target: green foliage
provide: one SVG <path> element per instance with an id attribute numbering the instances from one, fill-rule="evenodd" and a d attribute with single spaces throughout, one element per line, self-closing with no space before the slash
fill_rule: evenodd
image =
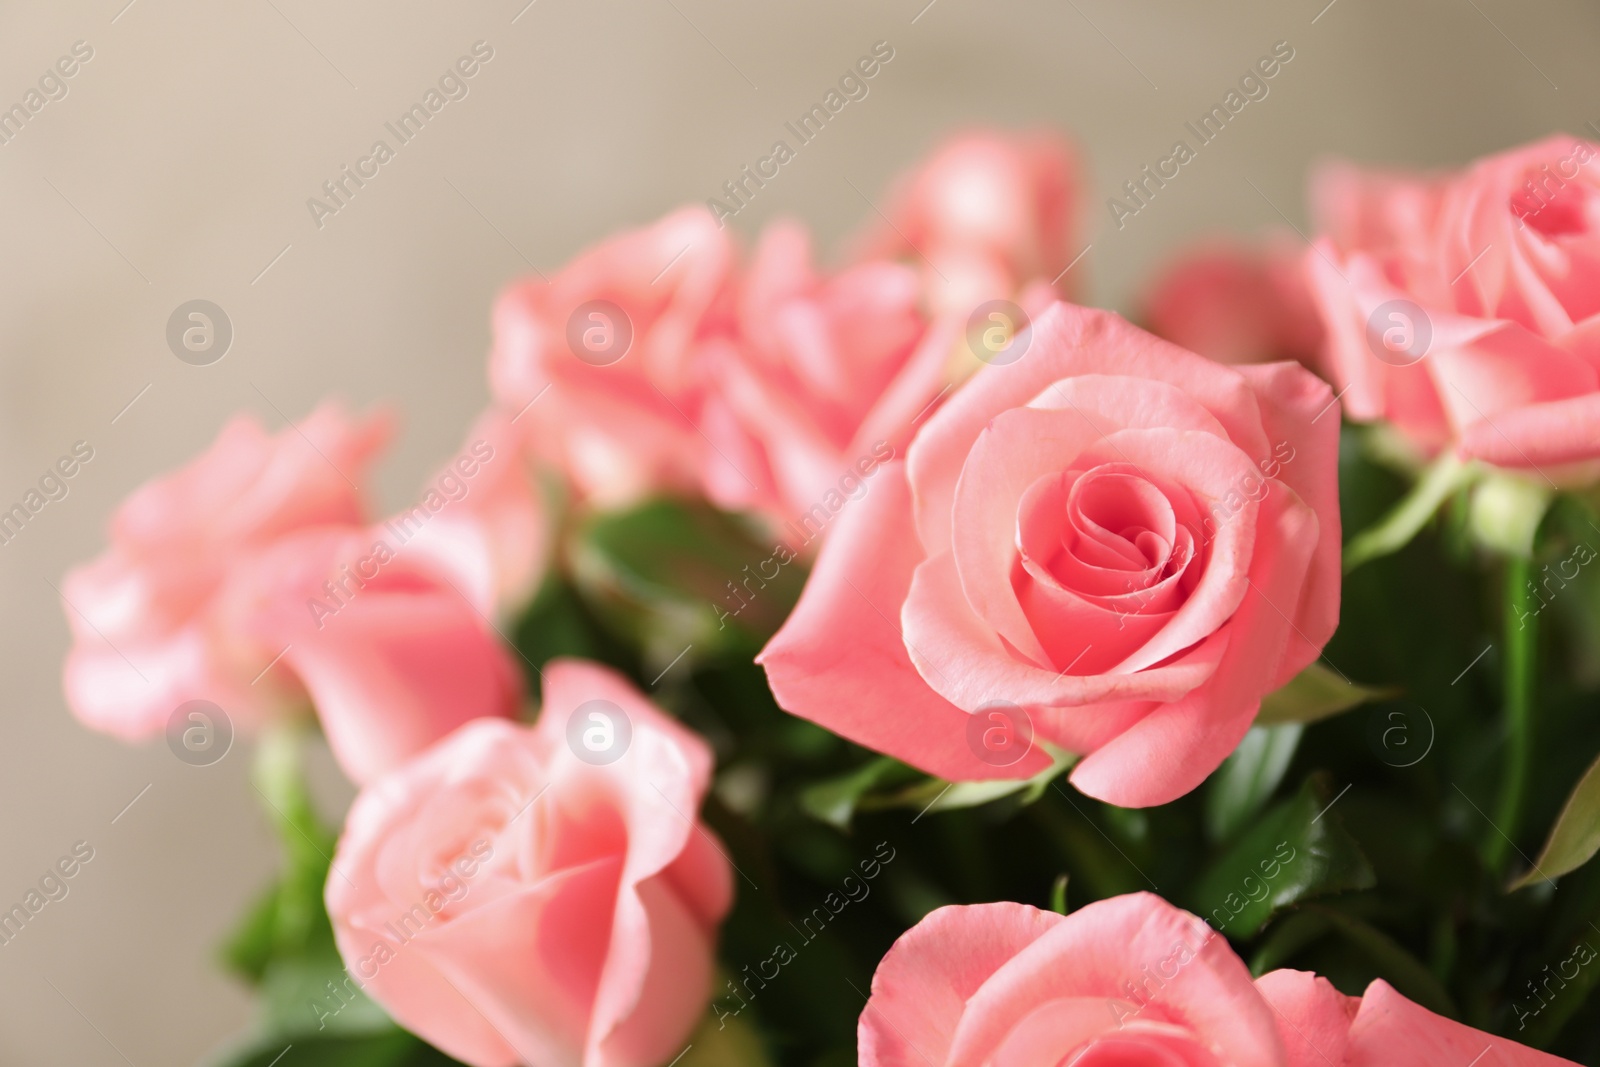
<path id="1" fill-rule="evenodd" d="M 1293 797 L 1277 805 L 1253 822 L 1234 844 L 1207 867 L 1192 889 L 1190 908 L 1222 932 L 1237 939 L 1250 939 L 1279 911 L 1325 894 L 1370 888 L 1376 883 L 1374 873 L 1356 841 L 1345 830 L 1333 807 L 1338 801 L 1323 774 L 1308 779 Z"/>
<path id="2" fill-rule="evenodd" d="M 943 904 L 1009 900 L 1066 911 L 1115 894 L 1153 891 L 1209 919 L 1257 971 L 1284 966 L 1318 971 L 1349 995 L 1380 977 L 1434 1011 L 1581 1062 L 1600 1062 L 1600 964 L 1587 966 L 1539 1011 L 1527 987 L 1587 943 L 1600 949 L 1600 863 L 1594 863 L 1600 713 L 1600 567 L 1544 589 L 1527 781 L 1509 846 L 1526 861 L 1548 837 L 1537 878 L 1508 894 L 1505 873 L 1490 861 L 1505 778 L 1505 564 L 1476 546 L 1461 471 L 1429 488 L 1436 509 L 1367 543 L 1382 548 L 1344 578 L 1341 624 L 1320 663 L 1265 700 L 1256 729 L 1202 788 L 1163 807 L 1128 812 L 1081 795 L 1063 778 L 1064 760 L 1033 781 L 950 787 L 779 710 L 752 657 L 798 597 L 806 560 L 761 566 L 774 552 L 743 520 L 670 500 L 591 520 L 559 552 L 562 562 L 512 633 L 530 671 L 556 655 L 585 655 L 622 668 L 661 705 L 708 739 L 717 753 L 716 785 L 703 813 L 739 870 L 735 906 L 720 935 L 717 998 L 681 1066 L 729 1063 L 822 1067 L 854 1063 L 856 1026 L 875 967 L 897 936 Z M 226 950 L 231 967 L 272 994 L 263 1033 L 227 1067 L 264 1067 L 292 1041 L 280 1067 L 329 1063 L 387 1066 L 446 1062 L 375 1013 L 349 1007 L 321 1031 L 306 999 L 337 971 L 319 890 L 332 835 L 298 813 L 283 824 L 285 878 L 259 901 Z M 1358 539 L 1412 491 L 1407 478 L 1373 461 L 1362 431 L 1347 429 L 1340 453 L 1343 527 Z M 1533 574 L 1600 536 L 1587 504 L 1563 496 L 1552 507 L 1537 538 Z M 795 957 L 751 998 L 729 991 L 782 947 Z M 745 586 L 746 566 L 771 576 Z"/>

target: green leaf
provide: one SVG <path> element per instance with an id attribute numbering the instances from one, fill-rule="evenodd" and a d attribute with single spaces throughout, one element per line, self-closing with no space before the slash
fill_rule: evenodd
<path id="1" fill-rule="evenodd" d="M 1271 726 L 1289 723 L 1309 724 L 1371 701 L 1393 696 L 1393 690 L 1362 686 L 1348 681 L 1317 662 L 1313 662 L 1282 687 L 1264 697 L 1255 721 L 1257 726 Z"/>
<path id="2" fill-rule="evenodd" d="M 1032 777 L 1021 779 L 999 779 L 970 782 L 951 782 L 931 777 L 920 783 L 885 797 L 864 796 L 859 805 L 863 810 L 877 810 L 891 808 L 910 808 L 925 814 L 976 807 L 1009 797 L 1015 797 L 1021 807 L 1036 802 L 1053 780 L 1080 758 L 1075 754 L 1055 753 L 1050 765 Z"/>
<path id="3" fill-rule="evenodd" d="M 343 1034 L 375 1032 L 394 1026 L 387 1014 L 358 988 L 335 950 L 327 954 L 276 958 L 268 968 L 261 986 L 261 1028 L 275 1037 L 291 1038 L 298 1034 L 330 1032 Z"/>
<path id="4" fill-rule="evenodd" d="M 626 671 L 633 666 L 628 648 L 601 625 L 564 574 L 553 569 L 517 623 L 513 632 L 514 642 L 521 654 L 520 662 L 538 667 L 557 657 L 578 657 L 605 663 Z M 537 693 L 539 675 L 537 670 L 525 670 L 532 692 Z"/>
<path id="5" fill-rule="evenodd" d="M 611 625 L 645 647 L 648 658 L 665 665 L 691 644 L 702 653 L 753 649 L 771 635 L 788 615 L 804 583 L 804 570 L 790 548 L 758 540 L 752 527 L 738 517 L 697 502 L 658 499 L 628 511 L 600 514 L 580 529 L 570 556 L 581 589 Z"/>
<path id="6" fill-rule="evenodd" d="M 1205 819 L 1208 835 L 1214 842 L 1230 838 L 1264 807 L 1288 770 L 1305 727 L 1292 722 L 1280 725 L 1252 727 L 1236 749 L 1211 778 L 1206 796 Z"/>
<path id="7" fill-rule="evenodd" d="M 1332 930 L 1332 925 L 1323 912 L 1307 910 L 1288 914 L 1274 924 L 1251 959 L 1249 964 L 1252 975 L 1258 978 L 1263 974 L 1282 967 L 1299 952 Z"/>
<path id="8" fill-rule="evenodd" d="M 1344 552 L 1344 572 L 1349 573 L 1364 563 L 1402 549 L 1426 524 L 1444 501 L 1475 478 L 1480 470 L 1476 465 L 1457 456 L 1454 450 L 1446 449 L 1416 483 L 1412 489 L 1384 519 L 1355 536 L 1346 544 Z"/>
<path id="9" fill-rule="evenodd" d="M 840 777 L 812 784 L 801 792 L 798 800 L 803 810 L 815 818 L 847 831 L 856 812 L 910 808 L 922 814 L 975 807 L 1013 796 L 1022 807 L 1035 803 L 1053 779 L 1079 759 L 1076 755 L 1056 753 L 1050 766 L 1031 778 L 1001 779 L 972 782 L 953 782 L 927 776 L 891 758 L 882 756 Z"/>
<path id="10" fill-rule="evenodd" d="M 275 881 L 249 908 L 225 939 L 220 950 L 224 966 L 252 984 L 259 984 L 279 946 L 279 927 L 278 922 L 280 885 Z"/>
<path id="11" fill-rule="evenodd" d="M 1325 894 L 1371 887 L 1375 882 L 1373 871 L 1353 838 L 1346 832 L 1331 805 L 1335 800 L 1325 775 L 1309 778 L 1294 797 L 1273 807 L 1208 868 L 1191 893 L 1192 910 L 1228 936 L 1240 939 L 1253 937 L 1276 911 Z"/>
<path id="12" fill-rule="evenodd" d="M 1588 861 L 1600 850 L 1600 758 L 1596 759 L 1581 778 L 1570 795 L 1551 830 L 1545 846 L 1531 869 L 1509 887 L 1513 891 L 1537 882 L 1558 877 L 1574 870 Z"/>
<path id="13" fill-rule="evenodd" d="M 802 790 L 798 797 L 801 808 L 813 817 L 843 830 L 848 830 L 861 799 L 871 790 L 887 783 L 900 785 L 917 774 L 913 769 L 889 757 L 878 757 L 845 775 L 815 783 Z"/>

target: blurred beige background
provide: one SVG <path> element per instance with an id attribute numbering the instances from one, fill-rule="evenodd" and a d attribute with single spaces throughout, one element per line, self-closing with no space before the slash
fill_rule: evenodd
<path id="1" fill-rule="evenodd" d="M 1126 309 L 1141 277 L 1186 237 L 1304 222 L 1301 187 L 1307 164 L 1325 153 L 1410 164 L 1446 164 L 1600 118 L 1600 10 L 1584 0 L 1257 0 L 1235 3 L 1087 0 L 742 3 L 720 0 L 483 0 L 466 3 L 143 0 L 0 3 L 0 107 L 19 100 L 79 40 L 94 54 L 0 154 L 0 505 L 9 508 L 76 439 L 91 443 L 95 459 L 0 554 L 5 609 L 0 786 L 0 911 L 18 901 L 75 841 L 89 841 L 95 857 L 0 955 L 0 1064 L 187 1065 L 249 1022 L 250 1000 L 214 967 L 212 946 L 276 863 L 249 781 L 247 744 L 211 768 L 186 767 L 158 743 L 136 751 L 81 729 L 65 711 L 58 682 L 69 631 L 50 583 L 100 549 L 107 514 L 134 485 L 202 450 L 232 411 L 253 409 L 274 427 L 332 393 L 358 406 L 387 400 L 405 416 L 406 433 L 380 472 L 384 505 L 404 500 L 483 404 L 488 305 L 499 284 L 533 265 L 547 270 L 605 233 L 714 194 L 879 39 L 894 46 L 894 61 L 733 222 L 746 237 L 775 214 L 798 214 L 834 243 L 871 210 L 849 183 L 871 196 L 952 125 L 1057 123 L 1080 139 L 1099 193 L 1083 206 L 1090 301 Z M 1119 233 L 1104 198 L 1158 157 L 1276 41 L 1289 40 L 1296 57 L 1235 122 Z M 495 51 L 469 88 L 319 230 L 305 204 L 479 39 Z M 223 306 L 236 333 L 226 358 L 207 368 L 180 363 L 163 339 L 169 313 L 194 297 Z M 330 810 L 349 793 L 325 767 Z"/>

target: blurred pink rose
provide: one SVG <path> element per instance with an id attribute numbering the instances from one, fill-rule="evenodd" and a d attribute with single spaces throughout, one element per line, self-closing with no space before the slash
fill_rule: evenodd
<path id="1" fill-rule="evenodd" d="M 1596 145 L 1563 134 L 1482 160 L 1460 172 L 1436 178 L 1371 174 L 1346 166 L 1324 168 L 1312 184 L 1313 204 L 1323 235 L 1307 258 L 1315 295 L 1328 331 L 1326 365 L 1354 419 L 1390 421 L 1424 454 L 1452 445 L 1463 455 L 1508 468 L 1553 468 L 1568 479 L 1594 480 L 1600 458 L 1600 161 Z"/>
<path id="2" fill-rule="evenodd" d="M 605 507 L 626 504 L 657 491 L 696 491 L 707 460 L 705 440 L 697 429 L 706 387 L 708 352 L 731 343 L 735 250 L 708 210 L 690 206 L 646 227 L 610 238 L 574 258 L 549 282 L 528 279 L 507 289 L 496 302 L 490 376 L 496 398 L 513 414 L 532 455 L 562 471 L 582 495 Z"/>
<path id="3" fill-rule="evenodd" d="M 1322 338 L 1321 322 L 1305 277 L 1303 249 L 1292 237 L 1277 235 L 1258 245 L 1227 238 L 1214 239 L 1185 249 L 1166 267 L 1143 297 L 1144 314 L 1152 333 L 1221 363 L 1235 364 L 1293 360 L 1310 365 L 1316 358 Z"/>
<path id="4" fill-rule="evenodd" d="M 1385 1067 L 1397 1063 L 1426 1065 L 1471 1064 L 1498 1067 L 1558 1067 L 1571 1062 L 1443 1018 L 1404 998 L 1383 980 L 1372 981 L 1361 998 L 1345 996 L 1324 979 L 1301 971 L 1279 970 L 1262 975 L 1256 986 L 1273 1010 L 1286 1055 L 1285 1067 Z"/>
<path id="5" fill-rule="evenodd" d="M 1492 1049 L 1496 1057 L 1480 1061 L 1514 1067 L 1554 1067 L 1567 1062 L 1441 1018 L 1404 999 L 1379 980 L 1359 1000 L 1341 995 L 1323 980 L 1292 970 L 1269 973 L 1256 982 L 1225 940 L 1199 919 L 1148 893 L 1099 900 L 1065 916 L 1014 903 L 943 907 L 929 914 L 895 943 L 877 969 L 857 1033 L 861 1067 L 956 1067 L 969 1064 L 1069 1064 L 1078 1067 L 1121 1067 L 1138 1064 L 1247 1067 L 1386 1067 L 1395 1063 L 1467 1066 Z"/>
<path id="6" fill-rule="evenodd" d="M 935 311 L 965 314 L 980 301 L 1014 297 L 1031 281 L 1053 282 L 1078 254 L 1075 217 L 1083 183 L 1071 144 L 1054 132 L 1013 133 L 976 129 L 947 138 L 925 160 L 896 180 L 887 199 L 884 222 L 874 218 L 858 245 L 863 258 L 914 257 Z M 1075 274 L 1064 281 L 1057 295 L 1071 295 Z"/>
<path id="7" fill-rule="evenodd" d="M 1036 321 L 1011 362 L 987 365 L 920 426 L 904 462 L 875 474 L 865 498 L 840 515 L 793 614 L 759 657 L 781 707 L 948 780 L 1031 776 L 1049 761 L 1026 733 L 1069 752 L 1088 753 L 1071 775 L 1081 791 L 1121 806 L 1163 804 L 1193 789 L 1232 751 L 1255 717 L 1260 699 L 1315 659 L 1337 623 L 1340 588 L 1335 420 L 1316 418 L 1332 401 L 1329 388 L 1295 363 L 1228 368 L 1164 343 L 1106 312 L 1058 304 Z"/>
<path id="8" fill-rule="evenodd" d="M 550 536 L 549 522 L 535 472 L 529 469 L 509 413 L 491 409 L 477 418 L 463 445 L 427 484 L 418 502 L 390 518 L 385 525 L 397 531 L 412 531 L 407 543 L 430 557 L 484 616 L 507 615 L 522 607 L 535 591 L 546 566 Z"/>
<path id="9" fill-rule="evenodd" d="M 378 528 L 323 527 L 292 534 L 255 553 L 239 555 L 218 601 L 217 617 L 225 632 L 253 642 L 270 659 L 282 652 L 272 672 L 293 680 L 316 710 L 332 752 L 347 775 L 357 783 L 369 783 L 469 720 L 487 716 L 515 716 L 522 697 L 522 673 L 483 615 L 448 578 L 432 555 L 411 549 L 401 528 L 392 522 Z"/>
<path id="10" fill-rule="evenodd" d="M 492 719 L 471 723 L 363 793 L 351 810 L 327 886 L 327 905 L 349 974 L 401 1024 L 458 1059 L 478 1067 L 538 1064 L 550 1067 L 653 1067 L 678 1055 L 711 994 L 715 933 L 732 900 L 731 866 L 697 816 L 713 767 L 706 743 L 657 710 L 622 677 L 591 663 L 552 661 L 544 670 L 545 707 L 534 728 Z M 597 750 L 584 732 L 609 728 Z"/>
<path id="11" fill-rule="evenodd" d="M 75 642 L 65 662 L 64 681 L 68 706 L 85 725 L 133 742 L 161 733 L 174 709 L 186 700 L 204 698 L 221 705 L 238 725 L 247 729 L 304 700 L 297 686 L 272 671 L 251 683 L 281 649 L 240 632 L 219 610 L 219 595 L 234 568 L 248 555 L 297 530 L 364 522 L 364 505 L 353 485 L 388 435 L 387 420 L 379 416 L 351 422 L 336 405 L 324 404 L 298 425 L 269 436 L 252 416 L 241 415 L 228 422 L 204 456 L 137 489 L 117 510 L 110 523 L 110 548 L 96 560 L 70 571 L 61 585 Z"/>
<path id="12" fill-rule="evenodd" d="M 945 386 L 956 329 L 947 323 L 932 327 L 921 310 L 917 273 L 907 265 L 883 261 L 860 263 L 832 276 L 819 276 L 813 265 L 810 234 L 798 223 L 780 222 L 768 227 L 742 283 L 739 304 L 739 341 L 717 365 L 704 419 L 708 438 L 731 463 L 707 465 L 708 495 L 723 508 L 761 510 L 783 520 L 799 521 L 829 493 L 850 495 L 882 461 L 904 447 L 914 421 L 937 399 Z"/>
<path id="13" fill-rule="evenodd" d="M 109 552 L 69 574 L 62 585 L 76 639 L 64 668 L 68 704 L 85 724 L 133 742 L 160 733 L 179 704 L 198 699 L 216 703 L 239 729 L 249 733 L 271 718 L 315 708 L 340 766 L 357 782 L 368 781 L 473 717 L 515 715 L 521 696 L 521 675 L 487 619 L 496 591 L 537 564 L 537 517 L 515 450 L 503 444 L 501 468 L 492 470 L 490 438 L 504 435 L 492 418 L 483 423 L 470 477 L 455 463 L 432 484 L 416 507 L 372 528 L 354 485 L 387 433 L 384 419 L 351 423 L 333 406 L 323 406 L 299 425 L 269 437 L 249 416 L 232 420 L 204 456 L 136 491 L 114 515 Z"/>

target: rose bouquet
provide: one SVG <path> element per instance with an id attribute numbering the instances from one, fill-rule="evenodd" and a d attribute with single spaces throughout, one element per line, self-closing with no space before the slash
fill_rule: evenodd
<path id="1" fill-rule="evenodd" d="M 972 132 L 953 138 L 898 182 L 841 262 L 822 266 L 803 225 L 777 221 L 746 249 L 711 210 L 689 207 L 595 245 L 549 276 L 513 282 L 493 305 L 492 404 L 409 506 L 381 515 L 364 498 L 365 473 L 389 437 L 389 418 L 326 405 L 275 433 L 240 415 L 200 458 L 139 488 L 112 516 L 107 550 L 60 585 L 75 639 L 63 676 L 69 706 L 85 725 L 134 742 L 162 734 L 178 759 L 204 767 L 249 737 L 258 792 L 283 844 L 282 871 L 224 944 L 226 967 L 260 992 L 260 1024 L 217 1055 L 216 1063 L 628 1067 L 771 1064 L 1333 1066 L 1600 1063 L 1600 718 L 1600 581 L 1588 572 L 1600 535 L 1600 148 L 1559 136 L 1443 174 L 1389 174 L 1330 164 L 1310 182 L 1314 238 L 1210 239 L 1153 277 L 1138 324 L 1080 304 L 1083 184 L 1074 150 L 1059 135 Z M 310 801 L 302 756 L 320 737 L 361 793 L 341 819 Z"/>

